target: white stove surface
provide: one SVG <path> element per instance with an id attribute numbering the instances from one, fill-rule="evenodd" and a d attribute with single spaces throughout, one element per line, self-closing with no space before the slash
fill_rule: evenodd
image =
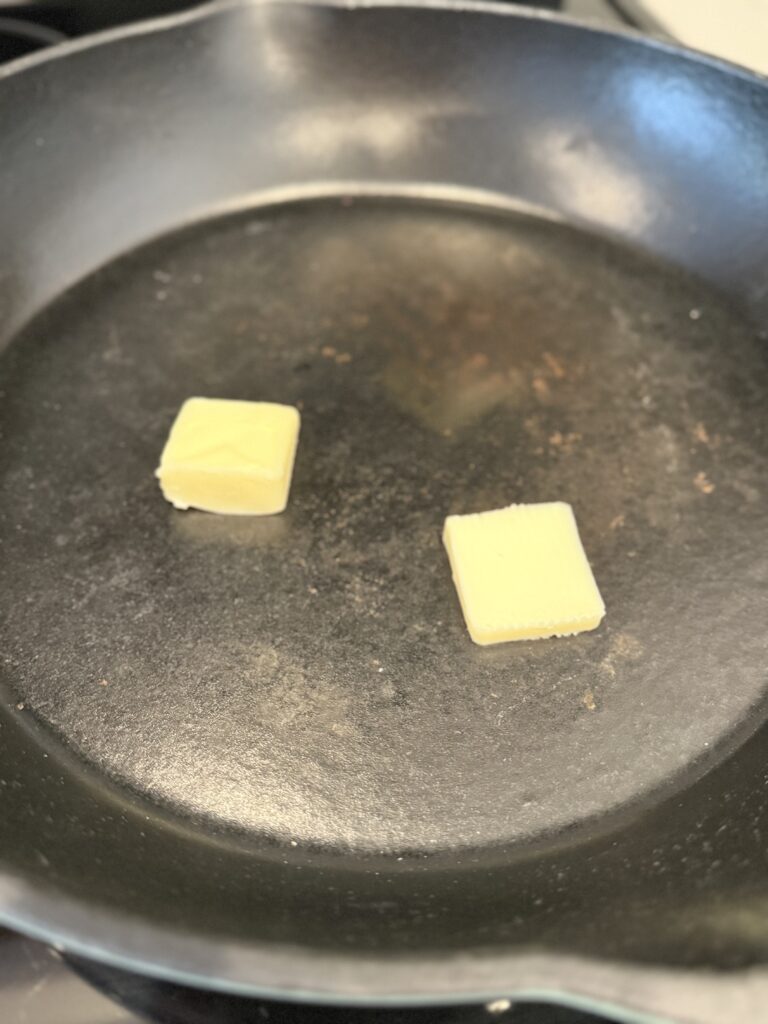
<path id="1" fill-rule="evenodd" d="M 650 17 L 666 33 L 689 46 L 723 58 L 768 75 L 768 0 L 633 0 L 638 12 Z"/>

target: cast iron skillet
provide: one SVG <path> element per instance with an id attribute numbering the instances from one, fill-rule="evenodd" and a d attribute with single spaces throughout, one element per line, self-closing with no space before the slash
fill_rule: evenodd
<path id="1" fill-rule="evenodd" d="M 2 653 L 0 915 L 5 922 L 97 959 L 196 985 L 320 1000 L 424 1002 L 526 994 L 698 1020 L 754 1019 L 768 992 L 765 734 L 768 597 L 765 316 L 768 305 L 768 86 L 753 74 L 667 45 L 495 6 L 234 3 L 79 43 L 0 73 L 0 305 L 2 309 L 0 507 Z M 609 612 L 600 630 L 571 639 L 478 649 L 467 638 L 439 537 L 445 514 L 548 499 L 571 501 Z M 232 519 L 175 511 L 161 499 L 152 471 L 178 404 L 191 393 L 301 403 L 304 423 L 289 511 L 273 519 Z"/>

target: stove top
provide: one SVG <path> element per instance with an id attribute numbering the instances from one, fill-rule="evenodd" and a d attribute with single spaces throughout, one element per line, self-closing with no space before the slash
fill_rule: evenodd
<path id="1" fill-rule="evenodd" d="M 597 1024 L 599 1018 L 578 1011 L 544 1004 L 508 1004 L 505 1000 L 490 1005 L 401 1010 L 347 1009 L 276 1003 L 191 990 L 69 957 L 52 948 L 15 933 L 0 928 L 0 1021 L 4 1024 L 139 1024 L 148 1020 L 157 1024 L 329 1024 L 496 1024 Z M 0 63 L 106 27 L 197 6 L 192 0 L 61 0 L 28 2 L 0 0 Z M 578 17 L 599 19 L 612 24 L 635 23 L 610 0 L 528 0 L 528 5 L 561 9 Z"/>

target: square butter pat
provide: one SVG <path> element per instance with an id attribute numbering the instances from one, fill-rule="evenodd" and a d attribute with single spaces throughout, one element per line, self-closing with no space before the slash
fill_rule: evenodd
<path id="1" fill-rule="evenodd" d="M 164 497 L 180 510 L 191 507 L 215 513 L 249 515 L 265 515 L 282 512 L 287 503 L 299 433 L 300 415 L 294 407 L 266 402 L 253 402 L 193 397 L 183 404 L 173 425 L 156 472 Z"/>
<path id="2" fill-rule="evenodd" d="M 446 518 L 443 537 L 464 616 L 471 637 L 477 644 L 486 645 L 508 641 L 568 635 L 597 628 L 605 613 L 604 605 L 582 546 L 571 506 L 562 502 L 509 506 L 477 514 L 453 515 Z"/>

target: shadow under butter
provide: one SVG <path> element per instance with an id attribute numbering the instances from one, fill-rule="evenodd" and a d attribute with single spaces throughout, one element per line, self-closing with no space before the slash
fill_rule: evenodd
<path id="1" fill-rule="evenodd" d="M 281 545 L 287 542 L 290 536 L 290 516 L 286 513 L 264 516 L 225 515 L 194 510 L 173 510 L 172 515 L 172 535 L 186 544 L 228 546 L 240 548 L 258 548 Z"/>

